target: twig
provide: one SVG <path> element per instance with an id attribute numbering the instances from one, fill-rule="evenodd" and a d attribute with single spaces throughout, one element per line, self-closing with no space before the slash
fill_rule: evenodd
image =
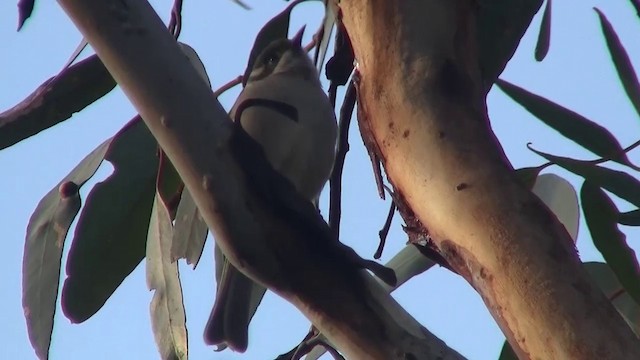
<path id="1" fill-rule="evenodd" d="M 307 52 L 311 51 L 317 44 L 317 39 L 318 33 L 315 33 L 312 38 L 312 39 L 303 49 Z"/>
<path id="2" fill-rule="evenodd" d="M 340 112 L 339 125 L 339 134 L 336 158 L 330 180 L 330 201 L 329 224 L 333 234 L 338 240 L 340 230 L 341 208 L 341 196 L 342 176 L 346 155 L 349 150 L 348 134 L 356 99 L 356 93 L 354 83 L 351 81 L 347 88 Z"/>
<path id="3" fill-rule="evenodd" d="M 635 142 L 634 143 L 623 149 L 622 154 L 626 154 L 630 151 L 634 149 L 640 145 L 640 140 L 639 140 Z M 610 158 L 603 158 L 599 159 L 590 161 L 589 162 L 593 164 L 600 164 L 608 161 L 612 161 L 612 159 Z"/>
<path id="4" fill-rule="evenodd" d="M 383 227 L 379 232 L 380 241 L 377 249 L 374 255 L 374 259 L 380 259 L 383 250 L 386 243 L 387 236 L 395 213 L 396 207 L 395 202 L 392 197 L 391 204 L 389 210 L 386 220 Z"/>
<path id="5" fill-rule="evenodd" d="M 595 165 L 598 165 L 609 161 L 613 161 L 614 160 L 610 157 L 605 157 L 593 160 L 587 160 L 583 162 L 588 163 Z M 640 139 L 627 147 L 623 149 L 622 154 L 626 154 L 631 151 L 640 146 Z M 541 170 L 555 164 L 552 162 L 547 162 L 539 166 Z"/>
<path id="6" fill-rule="evenodd" d="M 183 0 L 174 0 L 174 4 L 171 11 L 171 16 L 168 28 L 176 40 L 178 38 L 181 32 L 182 17 L 181 15 Z"/>
<path id="7" fill-rule="evenodd" d="M 215 91 L 214 92 L 214 97 L 216 98 L 220 96 L 221 94 L 234 87 L 242 83 L 243 76 L 241 75 L 238 76 L 227 83 L 223 85 Z"/>
<path id="8" fill-rule="evenodd" d="M 368 153 L 372 166 L 379 197 L 384 200 L 385 199 L 384 184 L 382 177 L 381 163 L 379 154 L 381 153 L 379 147 L 375 138 L 369 122 L 368 115 L 364 112 L 364 108 L 359 104 L 357 111 L 357 118 L 361 136 Z M 352 81 L 356 90 L 356 98 L 359 99 L 359 94 L 358 96 L 360 76 L 357 66 L 353 74 Z"/>

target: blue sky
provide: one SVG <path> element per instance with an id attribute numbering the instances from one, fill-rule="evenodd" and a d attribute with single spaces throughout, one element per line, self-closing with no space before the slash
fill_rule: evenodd
<path id="1" fill-rule="evenodd" d="M 501 78 L 547 97 L 605 126 L 626 146 L 640 138 L 640 122 L 622 89 L 608 55 L 593 6 L 599 7 L 609 18 L 632 58 L 636 69 L 640 70 L 640 22 L 628 0 L 588 1 L 568 0 L 554 3 L 550 53 L 541 64 L 532 57 L 541 16 L 537 16 Z M 117 90 L 66 122 L 0 152 L 0 211 L 4 258 L 0 265 L 3 293 L 0 297 L 0 359 L 35 359 L 29 343 L 21 305 L 21 264 L 26 224 L 38 201 L 91 150 L 118 130 L 136 112 L 121 91 Z M 149 320 L 149 305 L 152 295 L 146 288 L 144 268 L 141 264 L 108 301 L 101 311 L 83 324 L 73 325 L 57 311 L 50 359 L 155 359 L 157 355 Z M 0 60 L 0 112 L 15 105 L 45 80 L 59 71 L 82 38 L 56 2 L 40 1 L 33 16 L 19 34 L 15 32 L 17 12 L 14 1 L 5 1 L 0 4 L 0 41 L 4 50 Z M 404 285 L 393 295 L 412 315 L 433 332 L 470 359 L 496 359 L 504 338 L 479 297 L 464 280 L 442 269 L 433 269 Z M 308 330 L 308 322 L 294 307 L 272 294 L 268 294 L 252 323 L 249 350 L 242 355 L 229 352 L 215 353 L 202 342 L 202 332 L 214 298 L 212 248 L 210 240 L 196 271 L 181 265 L 191 359 L 256 359 L 271 358 L 290 349 Z M 182 40 L 196 49 L 204 63 L 215 88 L 242 73 L 255 35 L 261 26 L 287 4 L 281 1 L 247 1 L 254 9 L 247 12 L 229 0 L 202 2 L 185 2 Z M 369 163 L 356 127 L 351 128 L 351 150 L 346 161 L 343 207 L 342 241 L 355 248 L 362 256 L 371 258 L 377 246 L 378 232 L 386 216 L 388 204 L 378 199 Z M 493 128 L 515 167 L 539 165 L 543 160 L 525 148 L 529 141 L 537 149 L 565 156 L 592 159 L 592 155 L 546 127 L 495 88 L 489 95 L 488 104 Z M 293 14 L 292 33 L 305 23 L 314 30 L 322 19 L 320 2 L 300 5 Z M 396 218 L 383 257 L 385 262 L 403 246 L 406 239 Z M 591 243 L 586 225 L 581 224 L 578 247 L 584 261 L 602 259 Z M 157 0 L 152 3 L 163 19 L 168 20 L 172 1 Z M 84 189 L 84 195 L 95 181 L 107 177 L 111 169 L 107 163 Z M 640 251 L 638 232 L 625 229 L 631 246 Z M 222 104 L 229 109 L 239 88 L 220 97 Z M 547 170 L 566 177 L 579 187 L 580 180 L 554 167 Z M 631 160 L 640 163 L 640 156 L 632 152 Z M 326 215 L 326 195 L 321 202 Z M 618 201 L 619 206 L 630 209 L 628 205 Z"/>

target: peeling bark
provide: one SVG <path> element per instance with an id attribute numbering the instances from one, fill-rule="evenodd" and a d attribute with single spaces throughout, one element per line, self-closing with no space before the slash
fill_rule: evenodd
<path id="1" fill-rule="evenodd" d="M 570 237 L 552 213 L 527 189 L 519 183 L 489 125 L 477 40 L 477 3 L 469 0 L 431 1 L 348 0 L 339 2 L 342 19 L 353 44 L 359 71 L 359 113 L 365 116 L 373 136 L 371 147 L 379 149 L 379 156 L 396 191 L 412 211 L 427 231 L 439 254 L 477 290 L 518 355 L 522 359 L 640 359 L 640 343 L 610 303 L 584 271 Z"/>

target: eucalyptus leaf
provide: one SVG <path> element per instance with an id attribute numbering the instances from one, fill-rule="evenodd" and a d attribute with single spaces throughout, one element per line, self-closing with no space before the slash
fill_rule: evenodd
<path id="1" fill-rule="evenodd" d="M 27 227 L 23 259 L 22 278 L 23 291 L 22 302 L 30 341 L 39 359 L 47 359 L 51 340 L 59 283 L 62 252 L 68 231 L 80 208 L 81 202 L 79 190 L 95 173 L 102 162 L 112 139 L 108 139 L 88 155 L 63 179 L 41 199 L 30 219 Z"/>
<path id="2" fill-rule="evenodd" d="M 634 251 L 627 244 L 625 234 L 620 231 L 617 226 L 618 211 L 613 202 L 601 188 L 587 180 L 583 185 L 581 191 L 581 198 L 585 219 L 594 244 L 626 290 L 636 302 L 640 305 L 640 268 Z"/>
<path id="3" fill-rule="evenodd" d="M 564 136 L 603 158 L 608 159 L 633 168 L 637 170 L 638 168 L 630 162 L 620 144 L 608 130 L 600 125 L 576 113 L 549 100 L 503 80 L 498 79 L 496 83 L 502 91 L 543 122 Z"/>
<path id="4" fill-rule="evenodd" d="M 168 209 L 171 219 L 175 219 L 177 209 L 180 198 L 181 192 L 184 187 L 182 180 L 177 171 L 164 152 L 160 149 L 160 156 L 158 172 L 156 184 L 158 194 L 164 206 Z"/>
<path id="5" fill-rule="evenodd" d="M 640 226 L 640 209 L 638 209 L 631 211 L 627 212 L 619 213 L 618 218 L 618 223 L 629 226 Z"/>
<path id="6" fill-rule="evenodd" d="M 621 315 L 636 334 L 640 335 L 640 307 L 624 289 L 609 266 L 605 263 L 597 262 L 587 262 L 582 264 L 585 269 Z M 499 360 L 518 360 L 509 343 L 505 341 L 500 355 Z"/>
<path id="7" fill-rule="evenodd" d="M 144 258 L 149 221 L 153 202 L 158 164 L 156 141 L 140 118 L 136 117 L 115 136 L 105 156 L 113 165 L 114 171 L 106 180 L 97 184 L 89 194 L 80 216 L 66 264 L 67 277 L 62 290 L 62 308 L 65 315 L 74 323 L 83 322 L 97 312 L 116 289 Z"/>
<path id="8" fill-rule="evenodd" d="M 640 0 L 630 0 L 631 3 L 635 10 L 638 17 L 640 17 Z"/>
<path id="9" fill-rule="evenodd" d="M 334 26 L 336 22 L 336 9 L 332 0 L 324 0 L 325 10 L 323 22 L 321 30 L 319 34 L 318 44 L 316 47 L 314 58 L 314 62 L 319 73 L 321 72 L 326 56 Z"/>
<path id="10" fill-rule="evenodd" d="M 17 30 L 20 31 L 23 26 L 25 22 L 32 14 L 33 8 L 34 10 L 35 0 L 18 0 L 18 17 L 19 15 L 18 22 L 18 26 Z"/>
<path id="11" fill-rule="evenodd" d="M 577 194 L 573 186 L 565 179 L 553 173 L 539 175 L 531 191 L 542 200 L 564 226 L 575 244 L 577 240 L 579 228 L 580 211 Z"/>
<path id="12" fill-rule="evenodd" d="M 581 176 L 594 184 L 607 190 L 640 208 L 640 182 L 635 178 L 627 173 L 599 166 L 591 162 L 572 159 L 553 155 L 542 152 L 529 147 L 532 151 L 553 163 L 564 168 L 569 171 Z"/>
<path id="13" fill-rule="evenodd" d="M 499 360 L 518 360 L 518 358 L 510 345 L 507 341 L 505 341 L 502 348 L 499 358 Z"/>
<path id="14" fill-rule="evenodd" d="M 547 0 L 541 23 L 538 37 L 535 50 L 535 59 L 540 62 L 545 58 L 549 50 L 550 43 L 551 21 L 551 16 L 552 0 Z"/>
<path id="15" fill-rule="evenodd" d="M 529 27 L 533 18 L 543 4 L 543 0 L 494 0 L 480 2 L 477 11 L 477 20 L 475 31 L 478 41 L 478 57 L 485 94 L 489 92 L 498 77 L 503 71 L 507 63 L 511 59 L 519 45 L 522 38 Z"/>
<path id="16" fill-rule="evenodd" d="M 640 114 L 640 83 L 628 54 L 621 42 L 613 27 L 601 10 L 594 8 L 599 17 L 602 29 L 612 60 L 614 64 L 620 80 L 624 88 L 627 95 L 639 116 Z"/>
<path id="17" fill-rule="evenodd" d="M 541 166 L 537 167 L 531 167 L 521 168 L 514 171 L 519 181 L 529 189 L 532 189 L 539 174 L 543 169 L 544 167 Z"/>
<path id="18" fill-rule="evenodd" d="M 155 338 L 162 360 L 188 359 L 188 347 L 186 321 L 186 317 L 178 268 L 178 264 L 172 261 L 170 252 L 173 235 L 172 225 L 168 210 L 163 204 L 158 192 L 155 197 L 150 219 L 146 250 L 146 268 L 147 284 L 150 290 L 155 290 L 150 306 L 151 321 Z"/>
<path id="19" fill-rule="evenodd" d="M 326 65 L 326 76 L 328 80 L 330 80 L 332 86 L 341 86 L 346 84 L 354 68 L 354 53 L 351 42 L 346 30 L 342 24 L 337 25 L 336 39 L 334 49 L 334 54 Z"/>
<path id="20" fill-rule="evenodd" d="M 602 290 L 607 297 L 637 335 L 640 335 L 640 306 L 625 290 L 608 264 L 599 262 L 587 262 L 583 264 L 586 270 L 589 274 Z"/>
<path id="21" fill-rule="evenodd" d="M 179 203 L 175 220 L 175 225 L 171 250 L 171 255 L 173 262 L 184 257 L 186 260 L 187 264 L 193 264 L 194 269 L 196 267 L 202 254 L 208 231 L 207 225 L 198 210 L 193 198 L 185 187 L 182 192 L 180 203 Z"/>
<path id="22" fill-rule="evenodd" d="M 12 108 L 0 113 L 0 149 L 3 149 L 70 118 L 74 114 L 102 97 L 115 87 L 115 82 L 98 57 L 93 55 L 73 65 L 47 80 L 21 102 Z"/>

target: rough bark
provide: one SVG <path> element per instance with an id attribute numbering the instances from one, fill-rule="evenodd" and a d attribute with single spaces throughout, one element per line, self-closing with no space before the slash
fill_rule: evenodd
<path id="1" fill-rule="evenodd" d="M 477 36 L 477 3 L 469 0 L 350 0 L 339 2 L 343 22 L 352 41 L 360 75 L 359 91 L 360 113 L 372 134 L 369 145 L 376 150 L 397 193 L 425 227 L 436 249 L 479 293 L 521 359 L 640 359 L 640 343 L 607 299 L 585 273 L 569 235 L 540 200 L 519 183 L 490 127 L 486 110 L 485 93 L 479 62 Z"/>
<path id="2" fill-rule="evenodd" d="M 181 176 L 221 248 L 232 264 L 248 276 L 266 286 L 298 307 L 349 359 L 457 359 L 461 357 L 439 340 L 417 326 L 407 327 L 409 316 L 362 268 L 362 264 L 342 245 L 332 240 L 331 233 L 312 205 L 298 196 L 268 165 L 263 155 L 242 144 L 242 151 L 233 150 L 237 136 L 225 112 L 180 50 L 148 3 L 134 0 L 108 1 L 58 0 L 137 109 Z M 250 166 L 241 166 L 244 161 L 251 161 Z"/>

